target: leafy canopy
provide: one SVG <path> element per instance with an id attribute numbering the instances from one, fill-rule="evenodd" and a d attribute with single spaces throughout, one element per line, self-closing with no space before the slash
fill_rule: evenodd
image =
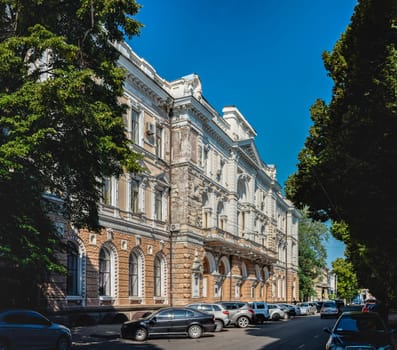
<path id="1" fill-rule="evenodd" d="M 125 73 L 117 64 L 119 54 L 111 43 L 139 33 L 141 26 L 133 17 L 141 7 L 134 1 L 116 0 L 50 0 L 10 1 L 0 0 L 0 201 L 6 205 L 0 213 L 0 255 L 8 272 L 14 269 L 21 275 L 26 272 L 26 276 L 41 275 L 49 271 L 62 270 L 55 257 L 55 251 L 61 246 L 52 222 L 54 216 L 72 222 L 75 226 L 99 230 L 98 215 L 98 205 L 101 195 L 102 178 L 112 176 L 119 176 L 125 170 L 134 172 L 142 170 L 136 161 L 141 157 L 133 152 L 125 135 L 122 117 L 127 108 L 119 102 L 122 93 Z"/>
<path id="2" fill-rule="evenodd" d="M 312 296 L 316 296 L 315 285 L 315 281 L 319 278 L 326 267 L 326 263 L 327 253 L 323 242 L 328 241 L 329 235 L 327 226 L 321 222 L 310 219 L 309 215 L 309 211 L 306 206 L 301 212 L 302 216 L 299 223 L 298 236 L 299 261 L 298 272 L 299 278 L 300 300 L 307 300 Z"/>
<path id="3" fill-rule="evenodd" d="M 397 195 L 397 188 L 394 176 L 397 170 L 396 158 L 397 154 L 397 2 L 393 0 L 359 0 L 349 25 L 334 47 L 332 52 L 324 52 L 323 57 L 324 63 L 329 75 L 333 80 L 334 84 L 330 103 L 318 99 L 310 110 L 313 123 L 304 146 L 299 155 L 298 171 L 290 176 L 286 185 L 287 197 L 299 206 L 307 205 L 311 208 L 313 217 L 325 221 L 330 219 L 335 223 L 345 226 L 343 239 L 348 246 L 349 258 L 355 267 L 360 281 L 368 284 L 378 298 L 385 298 L 392 291 L 397 289 L 397 257 L 394 251 L 397 243 L 394 227 L 394 219 L 397 215 L 397 207 L 395 199 Z M 389 280 L 380 279 L 382 269 L 386 269 L 391 275 Z M 368 280 L 367 275 L 380 277 Z M 386 256 L 387 268 L 384 261 Z"/>

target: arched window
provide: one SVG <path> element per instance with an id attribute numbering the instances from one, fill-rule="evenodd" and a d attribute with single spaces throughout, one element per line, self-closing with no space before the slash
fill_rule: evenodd
<path id="1" fill-rule="evenodd" d="M 247 201 L 247 193 L 246 184 L 244 180 L 240 178 L 238 181 L 237 189 L 239 200 L 243 201 L 243 202 Z"/>
<path id="2" fill-rule="evenodd" d="M 129 259 L 129 296 L 139 296 L 140 279 L 139 272 L 140 263 L 140 258 L 135 252 L 131 252 Z"/>
<path id="3" fill-rule="evenodd" d="M 80 294 L 79 291 L 79 252 L 77 246 L 73 243 L 68 240 L 67 247 L 67 283 L 66 294 L 69 296 L 76 296 Z"/>
<path id="4" fill-rule="evenodd" d="M 111 296 L 111 257 L 110 253 L 108 249 L 104 247 L 102 247 L 99 254 L 99 295 L 102 296 Z"/>
<path id="5" fill-rule="evenodd" d="M 162 259 L 158 256 L 155 257 L 154 266 L 154 295 L 155 297 L 159 297 L 163 296 L 162 280 L 163 276 L 162 269 Z"/>
<path id="6" fill-rule="evenodd" d="M 164 303 L 168 302 L 167 301 L 167 262 L 165 257 L 162 252 L 156 254 L 154 262 L 154 297 L 156 300 L 160 300 Z"/>

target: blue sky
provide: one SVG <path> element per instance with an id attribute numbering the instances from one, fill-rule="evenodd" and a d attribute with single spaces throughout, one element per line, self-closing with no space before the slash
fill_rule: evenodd
<path id="1" fill-rule="evenodd" d="M 204 97 L 220 114 L 224 106 L 235 105 L 258 133 L 255 141 L 262 159 L 268 164 L 276 164 L 278 181 L 283 186 L 288 176 L 296 170 L 297 158 L 307 136 L 311 123 L 309 107 L 319 98 L 329 101 L 333 84 L 323 67 L 322 54 L 325 50 L 330 51 L 350 22 L 357 0 L 197 0 L 190 1 L 181 0 L 137 0 L 143 7 L 136 18 L 145 25 L 139 37 L 134 37 L 129 43 L 135 52 L 149 62 L 161 77 L 170 81 L 192 73 L 198 74 L 202 83 Z M 343 244 L 331 238 L 327 245 L 329 262 L 343 255 Z"/>

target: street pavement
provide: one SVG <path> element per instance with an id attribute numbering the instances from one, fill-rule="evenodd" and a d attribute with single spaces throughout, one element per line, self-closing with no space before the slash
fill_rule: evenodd
<path id="1" fill-rule="evenodd" d="M 71 328 L 72 333 L 72 337 L 73 343 L 87 343 L 100 339 L 115 339 L 120 336 L 120 332 L 121 324 L 97 324 L 99 325 L 88 326 L 84 326 Z"/>
<path id="2" fill-rule="evenodd" d="M 99 325 L 87 326 L 75 327 L 71 328 L 72 334 L 72 340 L 75 345 L 88 344 L 95 342 L 99 342 L 104 340 L 115 339 L 119 338 L 120 332 L 121 324 L 97 324 Z M 397 329 L 397 311 L 393 311 L 389 313 L 388 324 L 390 328 Z"/>

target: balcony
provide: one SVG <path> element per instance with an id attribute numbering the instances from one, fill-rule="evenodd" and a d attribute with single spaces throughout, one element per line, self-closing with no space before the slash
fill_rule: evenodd
<path id="1" fill-rule="evenodd" d="M 274 263 L 277 261 L 276 252 L 256 242 L 246 238 L 234 235 L 229 232 L 213 227 L 215 228 L 209 228 L 204 230 L 205 240 L 205 247 L 222 254 L 233 255 L 263 264 Z"/>

